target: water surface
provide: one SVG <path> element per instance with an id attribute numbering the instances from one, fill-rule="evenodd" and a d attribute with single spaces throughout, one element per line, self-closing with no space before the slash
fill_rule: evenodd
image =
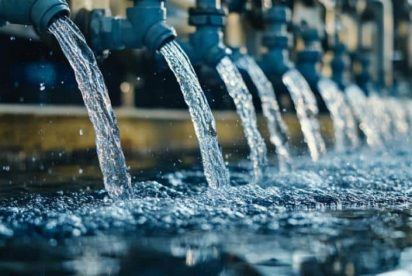
<path id="1" fill-rule="evenodd" d="M 372 274 L 399 269 L 409 269 L 412 249 L 411 228 L 412 146 L 402 141 L 384 150 L 360 149 L 356 153 L 338 154 L 331 152 L 314 164 L 309 158 L 296 159 L 294 172 L 278 172 L 277 167 L 269 167 L 264 182 L 248 186 L 250 163 L 242 160 L 231 164 L 232 185 L 219 190 L 209 189 L 199 165 L 182 170 L 161 168 L 145 173 L 144 178 L 152 181 L 141 182 L 142 171 L 133 171 L 133 196 L 128 200 L 115 200 L 109 197 L 98 176 L 79 177 L 58 184 L 29 181 L 31 172 L 26 172 L 27 179 L 15 176 L 13 167 L 1 174 L 0 201 L 0 272 L 60 272 L 94 275 L 105 273 L 147 273 L 155 271 L 161 274 L 189 275 L 193 274 L 214 275 L 222 272 L 258 275 L 292 275 L 302 273 L 325 275 L 338 274 Z"/>

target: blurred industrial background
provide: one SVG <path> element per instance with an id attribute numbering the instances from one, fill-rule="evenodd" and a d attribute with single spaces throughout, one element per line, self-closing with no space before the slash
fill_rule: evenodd
<path id="1" fill-rule="evenodd" d="M 323 75 L 342 85 L 346 79 L 355 82 L 367 93 L 371 86 L 382 95 L 411 97 L 412 41 L 411 1 L 403 0 L 336 0 L 308 1 L 229 0 L 225 2 L 209 1 L 216 9 L 225 11 L 216 18 L 223 18 L 223 32 L 223 40 L 232 50 L 235 56 L 237 52 L 248 53 L 257 60 L 263 69 L 277 68 L 281 71 L 281 65 L 294 62 L 308 80 L 315 69 L 320 69 Z M 24 153 L 75 149 L 85 149 L 94 147 L 93 132 L 82 107 L 83 103 L 71 68 L 54 40 L 45 33 L 41 39 L 32 26 L 5 24 L 0 30 L 0 122 L 4 126 L 0 146 L 7 151 Z M 120 47 L 114 50 L 100 50 L 96 45 L 93 31 L 97 28 L 93 19 L 97 15 L 125 16 L 126 8 L 133 5 L 133 1 L 85 0 L 70 0 L 72 20 L 81 28 L 95 52 L 107 84 L 112 103 L 118 110 L 123 145 L 126 151 L 150 152 L 157 149 L 163 149 L 166 143 L 171 150 L 197 147 L 184 101 L 175 78 L 162 59 L 160 54 L 151 52 L 144 48 Z M 233 102 L 225 91 L 224 85 L 213 66 L 200 60 L 193 63 L 209 103 L 216 114 L 221 144 L 233 146 L 244 143 L 236 115 L 229 111 L 234 109 Z M 189 19 L 189 14 L 196 15 L 192 8 L 203 1 L 172 0 L 166 2 L 168 24 L 176 29 L 179 41 L 186 41 L 200 23 Z M 294 108 L 283 84 L 267 75 L 272 81 L 282 110 L 289 125 L 292 140 L 301 141 L 297 119 L 293 116 L 288 117 L 288 112 Z M 286 16 L 279 24 L 279 32 L 270 25 L 277 13 L 271 14 L 273 6 L 282 6 Z M 321 117 L 321 130 L 326 138 L 333 136 L 330 119 Z M 245 74 L 245 79 L 257 103 L 256 89 Z M 271 59 L 270 52 L 278 46 L 281 56 Z M 327 111 L 316 90 L 321 113 Z M 79 128 L 84 130 L 79 138 Z M 159 139 L 167 135 L 167 141 Z"/>
<path id="2" fill-rule="evenodd" d="M 288 29 L 292 39 L 289 44 L 292 60 L 296 60 L 298 52 L 304 47 L 301 36 L 302 24 L 306 24 L 318 31 L 324 53 L 322 60 L 322 70 L 327 77 L 332 75 L 331 63 L 337 39 L 346 45 L 353 79 L 361 85 L 363 70 L 367 70 L 374 82 L 391 89 L 384 93 L 410 95 L 410 72 L 412 65 L 412 40 L 411 1 L 403 0 L 382 1 L 352 0 L 325 1 L 273 1 L 282 2 L 290 7 L 292 12 L 292 21 L 288 23 Z M 0 102 L 7 103 L 81 105 L 82 101 L 71 70 L 61 53 L 51 40 L 48 45 L 41 41 L 32 27 L 10 24 L 0 29 L 0 58 L 2 62 L 0 77 Z M 121 51 L 97 52 L 102 70 L 109 89 L 112 102 L 114 106 L 154 108 L 184 108 L 185 106 L 177 84 L 172 74 L 157 62 L 158 57 L 149 56 L 144 49 L 126 49 Z M 262 43 L 262 34 L 265 30 L 264 11 L 273 4 L 269 1 L 243 0 L 231 0 L 222 4 L 227 14 L 227 23 L 224 29 L 224 40 L 228 46 L 244 48 L 255 57 L 262 56 L 266 50 Z M 118 16 L 124 16 L 126 8 L 133 1 L 85 0 L 69 1 L 72 9 L 72 17 L 79 21 L 86 21 L 84 10 L 105 9 L 107 14 Z M 195 5 L 194 1 L 174 0 L 166 2 L 168 23 L 176 29 L 180 39 L 185 39 L 195 29 L 188 22 L 188 8 Z M 231 102 L 224 93 L 219 93 L 223 86 L 219 78 L 205 68 L 196 67 L 197 71 L 213 109 L 231 109 Z"/>

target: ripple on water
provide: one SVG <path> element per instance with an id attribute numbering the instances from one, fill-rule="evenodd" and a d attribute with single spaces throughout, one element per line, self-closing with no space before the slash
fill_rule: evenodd
<path id="1" fill-rule="evenodd" d="M 195 170 L 179 171 L 160 176 L 154 181 L 135 183 L 133 187 L 134 196 L 129 200 L 124 201 L 110 199 L 104 190 L 82 190 L 74 192 L 60 192 L 44 194 L 27 193 L 16 197 L 3 197 L 0 201 L 0 236 L 6 238 L 23 235 L 59 238 L 64 237 L 133 231 L 140 233 L 178 233 L 196 230 L 214 230 L 248 228 L 253 232 L 262 232 L 275 230 L 286 226 L 315 225 L 319 223 L 319 215 L 311 216 L 309 211 L 320 211 L 324 210 L 405 208 L 411 201 L 410 197 L 412 176 L 410 151 L 406 149 L 382 151 L 378 152 L 365 149 L 354 154 L 328 155 L 316 164 L 306 159 L 298 160 L 295 164 L 295 171 L 278 173 L 274 167 L 260 185 L 245 185 L 249 177 L 246 171 L 235 166 L 231 168 L 232 174 L 232 186 L 217 190 L 208 189 L 201 171 Z M 333 224 L 335 218 L 326 215 L 322 220 Z"/>

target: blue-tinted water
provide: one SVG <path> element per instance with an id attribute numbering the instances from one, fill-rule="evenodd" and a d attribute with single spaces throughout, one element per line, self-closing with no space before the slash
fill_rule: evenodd
<path id="1" fill-rule="evenodd" d="M 131 171 L 134 176 L 133 197 L 125 201 L 111 199 L 104 190 L 99 175 L 87 174 L 87 168 L 73 176 L 62 177 L 63 168 L 34 172 L 18 172 L 18 168 L 11 166 L 0 173 L 0 272 L 37 273 L 75 273 L 85 275 L 156 272 L 160 275 L 207 274 L 287 275 L 294 274 L 321 275 L 342 274 L 347 275 L 370 274 L 401 269 L 412 271 L 412 213 L 410 209 L 412 186 L 412 146 L 399 144 L 377 152 L 366 148 L 353 153 L 339 154 L 329 153 L 317 163 L 312 163 L 308 157 L 297 159 L 292 172 L 279 174 L 276 167 L 269 168 L 265 182 L 255 186 L 247 185 L 250 167 L 246 160 L 231 164 L 232 186 L 217 191 L 208 188 L 200 166 L 181 170 Z M 153 179 L 142 183 L 137 179 Z"/>

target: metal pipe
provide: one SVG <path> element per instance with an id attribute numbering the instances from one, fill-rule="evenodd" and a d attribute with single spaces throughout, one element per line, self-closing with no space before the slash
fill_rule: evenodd
<path id="1" fill-rule="evenodd" d="M 174 39 L 177 36 L 175 30 L 166 24 L 166 11 L 164 1 L 160 0 L 134 0 L 134 6 L 127 9 L 125 18 L 106 16 L 104 10 L 80 11 L 75 21 L 79 25 L 90 41 L 92 48 L 98 51 L 107 50 L 119 50 L 127 48 L 140 48 L 145 47 L 153 54 L 169 41 Z"/>
<path id="2" fill-rule="evenodd" d="M 263 36 L 263 44 L 268 50 L 266 54 L 262 56 L 260 63 L 262 68 L 268 76 L 275 76 L 280 77 L 291 68 L 293 67 L 293 65 L 289 58 L 288 45 L 289 47 L 289 36 L 287 30 L 287 24 L 291 19 L 291 14 L 290 9 L 282 5 L 277 5 L 267 9 L 264 15 L 265 29 Z"/>
<path id="3" fill-rule="evenodd" d="M 379 85 L 382 87 L 389 87 L 393 85 L 393 66 L 392 62 L 394 49 L 394 30 L 393 7 L 391 0 L 370 0 L 371 4 L 375 11 L 376 20 L 378 29 L 377 34 L 377 58 L 378 64 L 377 68 L 378 72 L 377 71 Z"/>
<path id="4" fill-rule="evenodd" d="M 69 15 L 69 8 L 65 0 L 0 0 L 0 19 L 12 23 L 24 25 L 32 25 L 40 32 L 47 32 L 51 22 L 56 16 L 64 14 Z"/>
<path id="5" fill-rule="evenodd" d="M 222 29 L 226 23 L 226 15 L 224 10 L 222 9 L 220 0 L 197 0 L 197 4 L 196 7 L 189 9 L 189 25 L 196 27 L 196 31 L 191 34 L 188 42 L 180 42 L 182 47 L 188 55 L 194 65 L 201 63 L 214 67 L 218 64 L 223 57 L 230 53 L 230 50 L 223 44 L 223 34 Z"/>

